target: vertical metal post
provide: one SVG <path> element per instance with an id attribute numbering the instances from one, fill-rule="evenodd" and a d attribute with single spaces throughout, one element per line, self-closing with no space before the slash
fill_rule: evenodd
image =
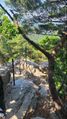
<path id="1" fill-rule="evenodd" d="M 13 85 L 15 85 L 15 76 L 14 65 L 14 60 L 12 58 L 12 66 L 13 78 Z"/>

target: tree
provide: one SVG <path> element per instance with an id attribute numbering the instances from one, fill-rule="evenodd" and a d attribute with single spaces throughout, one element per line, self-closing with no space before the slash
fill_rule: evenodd
<path id="1" fill-rule="evenodd" d="M 3 63 L 9 61 L 10 61 L 13 59 L 11 58 L 16 59 L 18 57 L 22 56 L 23 54 L 23 57 L 32 58 L 30 59 L 34 58 L 32 59 L 36 61 L 38 60 L 37 57 L 41 57 L 42 59 L 42 54 L 39 55 L 41 56 L 35 55 L 36 53 L 37 51 L 25 41 L 24 40 L 22 36 L 18 34 L 18 31 L 14 24 L 12 23 L 11 22 L 8 18 L 9 17 L 5 16 L 5 13 L 4 15 L 2 11 L 1 16 L 2 18 L 1 19 L 0 34 L 0 47 L 1 45 L 0 49 L 0 53 L 1 51 L 0 55 Z M 39 53 L 40 52 L 37 53 L 38 55 Z"/>
<path id="2" fill-rule="evenodd" d="M 11 61 L 13 59 L 11 58 L 16 59 L 16 57 L 20 57 L 21 51 L 23 48 L 23 42 L 25 41 L 22 40 L 21 42 L 21 39 L 24 39 L 22 37 L 21 35 L 18 35 L 18 31 L 16 27 L 15 28 L 15 24 L 14 26 L 12 22 L 11 24 L 11 22 L 8 18 L 8 17 L 4 15 L 6 14 L 1 14 L 2 18 L 1 19 L 0 34 L 0 55 L 1 57 L 0 58 L 2 59 L 3 63 L 9 61 Z"/>
<path id="3" fill-rule="evenodd" d="M 64 44 L 66 44 L 66 33 L 64 32 L 62 32 L 61 36 L 62 34 L 62 36 L 58 42 L 57 41 L 57 45 L 55 45 L 51 52 L 48 52 L 48 51 L 44 49 L 36 43 L 28 38 L 28 36 L 26 36 L 21 28 L 21 27 L 18 26 L 18 30 L 21 35 L 22 33 L 22 35 L 24 38 L 26 40 L 31 44 L 37 49 L 41 51 L 48 59 L 49 63 L 49 69 L 48 67 L 49 72 L 48 73 L 48 77 L 49 85 L 53 100 L 57 102 L 58 104 L 62 104 L 61 103 L 59 99 L 55 84 L 54 78 L 54 74 L 55 62 L 56 56 L 58 51 L 62 48 L 64 48 Z M 0 5 L 7 14 L 9 15 L 9 13 L 4 9 L 2 5 Z M 10 16 L 10 17 L 12 20 L 14 19 Z"/>

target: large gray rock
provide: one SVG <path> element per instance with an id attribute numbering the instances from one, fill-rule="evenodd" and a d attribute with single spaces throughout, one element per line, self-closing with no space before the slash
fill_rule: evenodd
<path id="1" fill-rule="evenodd" d="M 49 89 L 48 85 L 41 84 L 40 83 L 39 88 L 38 90 L 42 98 L 43 97 L 47 97 L 49 93 Z"/>
<path id="2" fill-rule="evenodd" d="M 6 88 L 6 86 L 10 80 L 10 72 L 8 68 L 9 67 L 4 66 L 0 66 L 0 75 L 1 75 L 3 80 L 4 88 Z"/>
<path id="3" fill-rule="evenodd" d="M 13 119 L 14 119 L 14 116 L 17 116 L 18 119 L 23 119 L 26 114 L 26 113 L 31 105 L 32 108 L 37 106 L 36 105 L 37 102 L 33 100 L 37 99 L 37 96 L 34 95 L 36 95 L 36 91 L 38 88 L 32 81 L 24 79 L 19 79 L 14 83 L 16 83 L 14 87 L 12 84 L 11 90 L 6 96 L 6 106 L 7 110 L 6 110 L 8 117 L 8 118 Z M 10 109 L 12 109 L 11 112 L 12 113 L 9 113 Z"/>
<path id="4" fill-rule="evenodd" d="M 39 68 L 42 72 L 47 71 L 49 63 L 48 65 L 48 62 L 42 62 L 39 66 Z"/>
<path id="5" fill-rule="evenodd" d="M 11 88 L 10 92 L 7 93 L 6 98 L 6 107 L 7 111 L 6 109 L 7 114 L 7 118 L 10 119 L 24 119 L 26 115 L 29 110 L 32 111 L 34 111 L 35 110 L 38 103 L 38 99 L 42 97 L 46 97 L 47 95 L 47 91 L 44 86 L 45 85 L 40 85 L 40 88 L 38 88 L 38 86 L 34 84 L 32 80 L 24 79 L 20 78 L 22 79 L 17 79 L 15 83 L 15 86 L 12 85 Z M 32 119 L 44 119 L 46 118 L 36 117 L 34 118 L 29 118 Z M 39 96 L 38 94 L 39 92 Z"/>

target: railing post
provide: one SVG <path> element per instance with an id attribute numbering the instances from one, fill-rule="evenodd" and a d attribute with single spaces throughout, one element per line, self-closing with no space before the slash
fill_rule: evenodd
<path id="1" fill-rule="evenodd" d="M 13 85 L 15 85 L 15 76 L 14 65 L 14 60 L 12 58 L 12 67 L 13 79 Z"/>

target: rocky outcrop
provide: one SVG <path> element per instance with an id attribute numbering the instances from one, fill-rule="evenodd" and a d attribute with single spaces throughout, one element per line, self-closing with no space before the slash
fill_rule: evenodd
<path id="1" fill-rule="evenodd" d="M 20 66 L 24 68 L 23 69 L 27 70 L 32 73 L 35 73 L 37 69 L 43 73 L 48 70 L 48 61 L 40 63 L 41 64 L 38 64 L 34 62 L 28 60 L 26 61 L 23 60 L 23 62 L 22 60 L 20 64 L 23 66 Z"/>
<path id="2" fill-rule="evenodd" d="M 26 80 L 22 79 L 18 79 L 17 81 L 16 79 L 16 83 L 15 86 L 12 85 L 11 89 L 7 91 L 6 100 L 6 106 L 7 110 L 8 118 L 12 116 L 13 118 L 11 119 L 15 118 L 13 117 L 15 113 L 15 116 L 19 119 L 23 119 L 24 115 L 25 116 L 28 109 L 31 104 L 31 103 L 34 97 L 35 99 L 35 96 L 34 96 L 37 89 L 38 88 L 34 88 L 35 86 L 33 83 L 33 82 Z M 9 108 L 8 108 L 9 106 L 11 110 L 12 109 L 10 114 L 9 112 Z M 8 99 L 10 101 L 7 101 L 7 97 Z M 35 101 L 34 103 L 36 103 Z"/>
<path id="3" fill-rule="evenodd" d="M 42 97 L 42 96 L 46 96 L 47 91 L 44 92 L 43 90 L 44 90 L 47 90 L 45 89 L 44 88 L 46 87 L 43 87 L 43 89 L 42 88 L 42 87 L 41 85 L 39 90 L 38 86 L 35 85 L 31 80 L 23 79 L 19 79 L 17 80 L 16 81 L 16 85 L 14 86 L 12 85 L 10 90 L 7 91 L 6 100 L 7 113 L 8 117 L 6 118 L 13 119 L 14 119 L 14 117 L 18 119 L 24 119 L 24 116 L 25 118 L 27 112 L 31 109 L 31 110 L 35 110 L 39 96 Z M 43 91 L 43 92 L 42 94 L 42 90 Z"/>
<path id="4" fill-rule="evenodd" d="M 8 67 L 4 66 L 0 66 L 0 76 L 1 74 L 3 81 L 4 87 L 5 89 L 7 84 L 10 80 L 10 72 Z"/>

